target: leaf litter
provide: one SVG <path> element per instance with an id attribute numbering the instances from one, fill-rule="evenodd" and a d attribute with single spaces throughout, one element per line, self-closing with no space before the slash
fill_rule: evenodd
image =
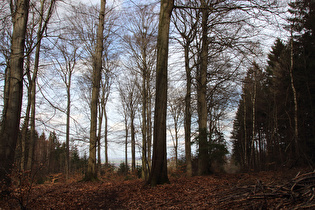
<path id="1" fill-rule="evenodd" d="M 105 180 L 97 182 L 82 182 L 60 183 L 43 184 L 34 186 L 29 195 L 27 201 L 21 197 L 10 197 L 0 200 L 0 209 L 19 209 L 22 207 L 29 209 L 308 209 L 315 208 L 315 172 L 310 172 L 304 169 L 295 170 L 273 171 L 266 172 L 229 174 L 215 174 L 207 176 L 181 177 L 180 178 L 170 177 L 171 184 L 160 185 L 155 187 L 146 186 L 143 180 L 139 179 L 129 180 Z"/>

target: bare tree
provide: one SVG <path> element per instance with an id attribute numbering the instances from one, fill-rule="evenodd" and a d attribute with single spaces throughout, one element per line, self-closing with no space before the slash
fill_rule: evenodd
<path id="1" fill-rule="evenodd" d="M 208 160 L 207 137 L 207 108 L 206 93 L 207 79 L 208 57 L 208 50 L 209 46 L 208 41 L 208 25 L 209 11 L 207 8 L 209 1 L 201 0 L 201 7 L 206 9 L 202 9 L 202 20 L 201 24 L 202 30 L 202 39 L 201 37 L 202 45 L 200 55 L 200 65 L 199 70 L 197 74 L 197 82 L 198 112 L 199 134 L 198 138 L 199 142 L 199 148 L 198 169 L 198 174 L 201 175 L 206 174 L 208 169 Z"/>
<path id="2" fill-rule="evenodd" d="M 117 66 L 117 65 L 114 58 L 109 58 L 108 53 L 109 53 L 109 49 L 105 49 L 104 70 L 102 73 L 101 88 L 101 95 L 99 107 L 99 118 L 98 139 L 98 162 L 99 168 L 101 165 L 101 135 L 102 131 L 101 126 L 102 126 L 103 116 L 104 116 L 104 138 L 105 158 L 105 164 L 108 164 L 108 121 L 106 107 L 111 91 L 111 87 L 113 82 L 113 78 L 115 77 L 115 73 L 114 72 Z M 116 56 L 115 54 L 114 57 Z"/>
<path id="3" fill-rule="evenodd" d="M 70 147 L 70 130 L 71 108 L 71 91 L 73 76 L 75 72 L 77 63 L 80 58 L 82 53 L 82 49 L 80 49 L 80 46 L 77 40 L 68 33 L 65 30 L 60 36 L 61 39 L 57 42 L 56 47 L 56 51 L 54 55 L 54 59 L 53 62 L 55 67 L 57 71 L 57 74 L 61 79 L 65 86 L 66 90 L 66 96 L 67 100 L 66 107 L 66 152 L 65 156 L 66 178 L 69 179 L 70 163 L 70 159 L 69 155 Z M 69 34 L 69 37 L 64 37 L 63 34 Z"/>
<path id="4" fill-rule="evenodd" d="M 31 139 L 28 158 L 27 163 L 27 169 L 31 169 L 32 167 L 33 161 L 33 156 L 36 140 L 35 121 L 35 117 L 36 91 L 36 87 L 37 77 L 39 66 L 39 60 L 41 44 L 44 32 L 47 30 L 47 25 L 52 15 L 56 0 L 51 0 L 51 1 L 47 3 L 46 0 L 42 0 L 40 6 L 39 22 L 36 40 L 35 57 L 34 70 L 31 82 L 32 83 L 31 88 L 31 116 L 30 120 L 31 130 L 30 139 Z M 47 11 L 46 11 L 45 11 L 45 7 L 48 7 Z M 47 13 L 45 17 L 45 12 Z"/>
<path id="5" fill-rule="evenodd" d="M 111 6 L 106 4 L 104 15 L 104 28 L 102 38 L 103 43 L 102 62 L 102 70 L 101 74 L 99 94 L 97 110 L 98 111 L 97 124 L 97 139 L 96 143 L 97 153 L 97 162 L 100 168 L 101 160 L 101 141 L 104 136 L 105 159 L 105 163 L 108 163 L 108 119 L 106 107 L 110 92 L 113 79 L 115 76 L 115 70 L 118 65 L 118 51 L 115 45 L 116 44 L 118 27 L 117 26 L 118 12 Z M 98 23 L 95 14 L 98 10 L 95 5 L 89 6 L 81 3 L 72 7 L 72 12 L 68 19 L 70 23 L 71 32 L 77 36 L 84 50 L 82 62 L 84 69 L 79 76 L 80 90 L 85 102 L 89 104 L 92 99 L 92 95 L 91 91 L 93 84 L 92 80 L 94 75 L 93 71 L 94 67 L 95 49 L 96 43 L 97 27 Z M 88 119 L 90 119 L 90 113 L 86 113 Z M 104 129 L 104 135 L 102 133 Z"/>
<path id="6" fill-rule="evenodd" d="M 182 95 L 182 89 L 180 88 L 173 88 L 170 94 L 169 95 L 168 105 L 169 113 L 172 119 L 173 123 L 173 125 L 169 124 L 169 131 L 171 135 L 173 142 L 175 155 L 175 159 L 176 167 L 178 166 L 178 156 L 179 136 L 179 132 L 183 121 L 182 116 L 183 118 L 184 105 L 183 101 L 184 97 Z"/>
<path id="7" fill-rule="evenodd" d="M 7 98 L 5 100 L 1 124 L 0 137 L 0 180 L 4 180 L 5 185 L 10 185 L 10 179 L 7 175 L 10 173 L 13 166 L 15 151 L 18 135 L 20 121 L 23 90 L 23 71 L 24 51 L 26 30 L 29 10 L 29 0 L 19 0 L 10 2 L 13 27 L 12 39 L 9 66 L 7 73 L 9 75 L 5 85 L 7 87 L 8 93 L 4 93 Z"/>
<path id="8" fill-rule="evenodd" d="M 103 33 L 104 29 L 105 9 L 106 0 L 101 0 L 101 5 L 99 15 L 99 21 L 97 35 L 97 42 L 95 52 L 93 56 L 93 75 L 92 90 L 91 109 L 91 113 L 90 136 L 89 157 L 88 166 L 88 170 L 85 179 L 88 180 L 93 180 L 97 179 L 96 155 L 97 127 L 97 109 L 99 97 L 100 84 L 102 67 L 103 45 Z"/>
<path id="9" fill-rule="evenodd" d="M 211 91 L 217 91 L 221 88 L 214 88 L 219 85 L 227 79 L 221 79 L 213 74 L 211 69 L 217 69 L 218 64 L 224 67 L 220 62 L 219 58 L 225 60 L 229 57 L 232 61 L 234 56 L 234 62 L 233 69 L 238 70 L 244 57 L 250 57 L 255 51 L 258 46 L 258 42 L 252 38 L 256 35 L 256 30 L 253 26 L 253 20 L 258 18 L 261 24 L 266 18 L 265 13 L 272 13 L 276 7 L 275 2 L 253 1 L 250 3 L 247 1 L 223 1 L 202 0 L 198 1 L 190 1 L 180 2 L 180 4 L 175 6 L 179 11 L 184 10 L 188 11 L 195 10 L 199 10 L 201 14 L 201 18 L 196 29 L 195 46 L 189 48 L 195 50 L 195 60 L 197 96 L 197 104 L 199 131 L 198 138 L 199 147 L 198 168 L 198 174 L 205 174 L 210 172 L 210 161 L 208 152 L 210 140 L 208 125 L 209 119 L 206 118 L 212 114 L 208 114 L 210 108 L 216 106 L 208 103 L 210 101 L 207 97 L 212 95 Z M 185 32 L 185 27 L 179 28 L 177 23 L 175 23 L 181 32 Z M 235 65 L 235 60 L 239 61 L 239 65 Z M 257 12 L 262 14 L 261 17 L 257 15 Z M 177 20 L 180 20 L 177 15 Z M 194 17 L 197 19 L 198 15 Z"/>
<path id="10" fill-rule="evenodd" d="M 162 0 L 160 10 L 159 27 L 157 49 L 156 86 L 155 112 L 154 121 L 153 148 L 152 167 L 148 182 L 147 183 L 153 186 L 159 184 L 168 183 L 169 181 L 167 173 L 167 164 L 166 141 L 166 123 L 167 101 L 167 79 L 168 57 L 169 29 L 171 16 L 174 5 L 174 0 Z"/>
<path id="11" fill-rule="evenodd" d="M 131 153 L 132 159 L 131 168 L 132 172 L 135 172 L 135 165 L 136 167 L 135 160 L 135 119 L 138 107 L 139 101 L 139 94 L 137 94 L 137 88 L 136 83 L 137 77 L 132 77 L 132 73 L 130 77 L 126 77 L 119 81 L 119 92 L 122 103 L 125 120 L 130 122 L 131 144 Z"/>
<path id="12" fill-rule="evenodd" d="M 190 65 L 192 59 L 191 52 L 191 46 L 196 36 L 197 32 L 197 28 L 199 21 L 199 10 L 193 9 L 177 9 L 173 14 L 173 20 L 175 27 L 180 35 L 180 38 L 176 38 L 176 39 L 184 49 L 184 56 L 186 79 L 186 85 L 185 108 L 185 115 L 184 113 L 185 119 L 184 125 L 185 131 L 185 152 L 186 168 L 186 172 L 188 176 L 192 176 L 191 146 L 191 122 L 192 110 L 191 106 L 192 100 L 192 74 L 193 66 Z M 177 5 L 185 5 L 186 2 L 177 2 Z M 188 5 L 193 4 L 193 2 L 188 2 Z"/>
<path id="13" fill-rule="evenodd" d="M 141 84 L 138 82 L 139 89 L 141 93 L 142 111 L 141 115 L 142 127 L 142 176 L 146 181 L 148 178 L 149 166 L 151 154 L 151 108 L 152 92 L 151 83 L 156 57 L 156 39 L 157 25 L 156 16 L 154 13 L 154 6 L 150 5 L 146 5 L 142 6 L 138 6 L 128 19 L 129 24 L 126 27 L 127 33 L 123 38 L 123 44 L 127 51 L 127 56 L 128 60 L 123 63 L 132 73 L 140 76 L 141 80 Z"/>

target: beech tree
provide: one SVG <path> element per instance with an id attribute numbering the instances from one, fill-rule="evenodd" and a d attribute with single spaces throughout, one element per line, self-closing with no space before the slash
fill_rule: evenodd
<path id="1" fill-rule="evenodd" d="M 184 105 L 183 101 L 184 97 L 180 94 L 183 92 L 181 88 L 172 88 L 169 95 L 168 106 L 168 111 L 173 123 L 169 123 L 169 127 L 168 129 L 172 139 L 174 147 L 175 156 L 175 160 L 176 168 L 178 165 L 178 151 L 180 134 L 179 134 L 181 126 L 183 122 L 183 117 Z"/>
<path id="2" fill-rule="evenodd" d="M 141 116 L 142 150 L 142 176 L 146 181 L 148 178 L 151 156 L 152 122 L 152 111 L 152 94 L 153 90 L 152 83 L 156 58 L 156 41 L 157 25 L 156 16 L 154 13 L 154 6 L 150 5 L 139 5 L 130 15 L 127 20 L 129 23 L 126 27 L 126 34 L 123 38 L 123 46 L 126 50 L 126 60 L 124 60 L 124 66 L 128 69 L 131 74 L 139 75 L 139 82 L 135 81 L 141 94 Z"/>
<path id="3" fill-rule="evenodd" d="M 21 156 L 20 165 L 20 169 L 24 170 L 26 169 L 30 170 L 32 169 L 34 150 L 36 142 L 35 129 L 35 118 L 36 114 L 35 110 L 36 104 L 36 93 L 37 79 L 39 70 L 41 45 L 44 34 L 48 27 L 49 20 L 50 20 L 54 10 L 56 1 L 52 0 L 53 1 L 40 1 L 39 4 L 40 5 L 34 4 L 30 7 L 30 16 L 29 20 L 27 37 L 26 44 L 26 49 L 27 53 L 26 60 L 25 73 L 27 77 L 26 83 L 27 89 L 27 104 L 26 111 L 22 128 L 20 141 L 19 144 Z M 26 150 L 26 144 L 27 134 L 30 129 L 30 138 L 29 143 L 28 150 Z M 32 63 L 31 59 L 34 59 L 34 63 Z M 35 52 L 33 56 L 33 54 L 35 48 Z"/>
<path id="4" fill-rule="evenodd" d="M 192 100 L 192 95 L 193 65 L 191 65 L 193 57 L 191 47 L 192 43 L 195 39 L 196 35 L 198 31 L 197 28 L 199 21 L 199 10 L 195 9 L 177 9 L 173 14 L 173 19 L 174 25 L 176 29 L 180 34 L 180 38 L 176 39 L 184 49 L 185 75 L 186 73 L 186 85 L 185 108 L 184 120 L 185 138 L 185 154 L 186 168 L 186 172 L 188 176 L 192 176 L 191 146 L 191 138 L 192 104 L 191 106 Z M 188 2 L 188 6 L 189 5 L 195 6 L 193 2 Z M 184 2 L 177 2 L 177 4 L 185 5 Z"/>
<path id="5" fill-rule="evenodd" d="M 131 159 L 132 157 L 131 168 L 131 169 L 134 174 L 136 167 L 135 148 L 136 144 L 135 139 L 135 120 L 138 108 L 140 95 L 137 92 L 137 77 L 131 74 L 130 77 L 126 76 L 126 77 L 119 81 L 119 92 L 123 108 L 123 114 L 125 119 L 125 124 L 127 124 L 126 122 L 130 122 L 129 125 L 130 129 L 131 149 Z M 126 129 L 126 137 L 128 132 Z"/>
<path id="6" fill-rule="evenodd" d="M 71 108 L 71 91 L 73 76 L 75 72 L 75 68 L 77 64 L 77 62 L 80 58 L 82 52 L 78 44 L 75 43 L 71 37 L 64 37 L 63 38 L 61 34 L 61 38 L 56 45 L 56 50 L 53 62 L 56 69 L 57 74 L 61 79 L 64 84 L 66 91 L 66 96 L 67 100 L 65 112 L 66 114 L 66 152 L 65 156 L 66 178 L 69 179 L 70 163 L 70 153 L 69 155 L 70 147 L 70 130 Z"/>
<path id="7" fill-rule="evenodd" d="M 95 54 L 92 56 L 93 62 L 93 77 L 92 88 L 91 109 L 91 113 L 90 136 L 89 157 L 88 164 L 88 169 L 86 175 L 85 180 L 93 180 L 97 179 L 96 155 L 97 129 L 97 110 L 99 97 L 102 66 L 103 39 L 104 24 L 105 14 L 105 8 L 106 0 L 101 0 L 101 3 L 99 15 L 99 21 L 97 35 L 97 41 L 95 50 Z"/>
<path id="8" fill-rule="evenodd" d="M 115 70 L 118 65 L 118 59 L 119 51 L 116 47 L 118 43 L 117 39 L 118 30 L 119 28 L 117 22 L 119 13 L 115 9 L 114 7 L 107 5 L 105 9 L 105 15 L 103 36 L 102 69 L 100 83 L 100 88 L 97 111 L 98 111 L 97 138 L 97 142 L 96 146 L 97 150 L 97 162 L 100 167 L 101 160 L 101 147 L 102 138 L 104 137 L 105 161 L 106 165 L 108 162 L 108 118 L 106 106 L 110 95 L 112 83 L 115 76 Z M 71 14 L 67 19 L 69 22 L 71 33 L 75 35 L 80 43 L 83 50 L 82 56 L 83 58 L 79 64 L 83 64 L 84 68 L 81 68 L 81 74 L 78 78 L 80 93 L 85 102 L 89 107 L 92 96 L 91 88 L 92 90 L 93 68 L 93 61 L 95 52 L 97 29 L 97 20 L 94 14 L 98 11 L 95 5 L 90 6 L 83 4 L 79 4 L 74 6 Z M 80 139 L 83 131 L 85 134 L 88 129 L 84 127 L 79 130 L 80 134 L 78 134 Z M 86 114 L 86 118 L 90 120 L 90 113 L 83 108 L 82 111 Z M 88 134 L 84 136 L 87 138 Z"/>
<path id="9" fill-rule="evenodd" d="M 262 22 L 266 14 L 270 14 L 277 8 L 277 4 L 273 2 L 257 1 L 250 3 L 247 1 L 205 1 L 198 1 L 193 3 L 189 1 L 175 6 L 179 10 L 183 9 L 188 11 L 192 9 L 200 11 L 200 18 L 198 23 L 194 45 L 190 45 L 190 49 L 195 49 L 195 59 L 194 63 L 196 72 L 197 102 L 198 122 L 199 128 L 197 137 L 199 146 L 198 153 L 198 174 L 206 174 L 210 172 L 211 161 L 209 152 L 211 146 L 213 126 L 219 125 L 211 121 L 214 113 L 209 113 L 210 111 L 227 109 L 222 105 L 221 109 L 214 108 L 219 104 L 215 103 L 212 96 L 229 90 L 223 91 L 223 87 L 233 83 L 234 78 L 238 76 L 237 72 L 244 61 L 244 58 L 250 59 L 258 47 L 258 43 L 253 38 L 257 33 L 258 26 L 253 27 L 252 21 L 258 19 Z M 222 70 L 234 69 L 225 75 L 221 73 L 216 72 L 221 69 Z M 261 13 L 263 18 L 256 16 L 257 12 Z M 196 11 L 195 21 L 199 17 Z"/>
<path id="10" fill-rule="evenodd" d="M 174 0 L 162 0 L 160 8 L 159 27 L 158 35 L 157 50 L 156 80 L 156 91 L 155 108 L 154 123 L 153 146 L 152 169 L 147 183 L 153 186 L 160 184 L 168 183 L 169 181 L 167 173 L 167 164 L 166 141 L 166 123 L 167 101 L 167 89 L 168 85 L 167 81 L 168 55 L 169 31 L 170 23 L 171 16 L 174 5 Z"/>
<path id="11" fill-rule="evenodd" d="M 5 92 L 4 104 L 1 122 L 0 137 L 0 180 L 4 180 L 4 185 L 10 185 L 10 178 L 7 176 L 11 171 L 14 162 L 15 150 L 17 141 L 20 122 L 21 111 L 23 90 L 23 73 L 24 51 L 26 30 L 29 10 L 29 0 L 10 1 L 12 16 L 13 28 L 11 46 L 9 65 L 7 72 L 8 76 L 5 84 L 7 92 Z"/>

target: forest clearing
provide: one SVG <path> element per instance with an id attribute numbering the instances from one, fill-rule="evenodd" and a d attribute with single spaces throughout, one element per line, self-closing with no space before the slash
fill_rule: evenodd
<path id="1" fill-rule="evenodd" d="M 74 179 L 66 183 L 62 177 L 55 183 L 46 183 L 33 186 L 31 190 L 18 188 L 15 191 L 7 200 L 0 201 L 0 209 L 17 209 L 21 208 L 34 209 L 295 209 L 301 209 L 315 207 L 314 195 L 315 177 L 315 172 L 306 172 L 310 169 L 303 169 L 286 169 L 277 171 L 228 174 L 216 174 L 205 176 L 195 176 L 190 178 L 182 176 L 180 177 L 170 176 L 170 184 L 159 185 L 155 187 L 146 186 L 143 180 L 139 179 L 133 179 L 129 176 L 129 180 L 123 180 L 127 178 L 113 174 L 104 176 L 98 182 L 82 182 Z M 18 203 L 21 202 L 22 206 Z"/>

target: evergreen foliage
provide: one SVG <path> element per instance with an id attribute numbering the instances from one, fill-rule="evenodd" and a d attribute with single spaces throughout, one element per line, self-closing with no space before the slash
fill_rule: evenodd
<path id="1" fill-rule="evenodd" d="M 254 169 L 258 170 L 267 169 L 273 169 L 279 166 L 287 166 L 291 167 L 305 164 L 309 164 L 313 165 L 315 158 L 313 152 L 315 148 L 315 117 L 314 113 L 315 85 L 315 61 L 314 16 L 315 2 L 308 0 L 298 0 L 289 4 L 291 16 L 289 20 L 289 24 L 286 28 L 292 31 L 293 45 L 290 42 L 284 43 L 280 39 L 276 40 L 268 56 L 268 63 L 266 67 L 258 72 L 256 76 L 257 86 L 256 93 L 258 97 L 255 106 L 255 120 L 252 115 L 253 105 L 253 85 L 255 79 L 252 74 L 253 68 L 249 68 L 246 77 L 243 82 L 243 95 L 240 101 L 233 127 L 232 135 L 233 141 L 233 156 L 236 161 L 239 162 L 243 169 Z M 298 154 L 293 139 L 295 134 L 294 129 L 294 102 L 293 93 L 291 85 L 290 69 L 293 62 L 293 78 L 297 95 L 298 140 Z M 255 129 L 253 133 L 253 126 Z"/>

